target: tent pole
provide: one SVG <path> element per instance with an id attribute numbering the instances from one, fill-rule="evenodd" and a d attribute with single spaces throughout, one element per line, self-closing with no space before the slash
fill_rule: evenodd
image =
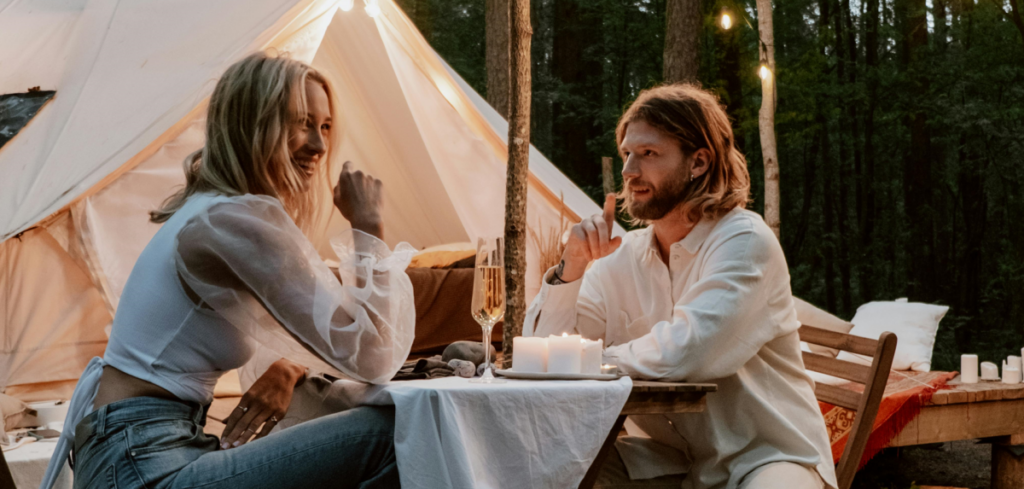
<path id="1" fill-rule="evenodd" d="M 505 221 L 506 310 L 504 318 L 503 339 L 503 367 L 511 367 L 513 337 L 521 335 L 525 314 L 526 230 L 526 218 L 527 188 L 530 136 L 531 72 L 530 58 L 532 29 L 530 22 L 530 0 L 509 0 L 510 13 L 509 58 L 510 71 L 508 154 Z"/>

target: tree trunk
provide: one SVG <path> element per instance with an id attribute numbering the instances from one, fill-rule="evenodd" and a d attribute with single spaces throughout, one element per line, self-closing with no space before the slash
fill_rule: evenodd
<path id="1" fill-rule="evenodd" d="M 594 2 L 586 0 L 554 0 L 552 63 L 552 73 L 562 84 L 553 106 L 554 126 L 553 137 L 553 161 L 568 172 L 571 179 L 581 187 L 596 187 L 601 185 L 600 153 L 594 153 L 588 143 L 602 136 L 601 128 L 596 122 L 600 116 L 600 104 L 591 103 L 595 96 L 599 97 L 602 92 L 603 68 L 601 57 L 594 52 L 601 48 L 600 36 L 594 36 L 593 25 L 600 20 Z"/>
<path id="2" fill-rule="evenodd" d="M 700 45 L 702 26 L 701 0 L 666 0 L 666 29 L 663 62 L 663 78 L 666 83 L 672 83 L 683 82 L 696 83 L 698 79 L 700 56 Z"/>
<path id="3" fill-rule="evenodd" d="M 765 221 L 779 239 L 781 235 L 780 212 L 780 192 L 779 188 L 780 176 L 774 127 L 776 96 L 774 44 L 771 0 L 757 0 L 758 26 L 760 39 L 759 50 L 761 64 L 769 69 L 768 76 L 762 78 L 762 103 L 759 115 L 759 124 L 765 179 Z"/>
<path id="4" fill-rule="evenodd" d="M 875 173 L 874 129 L 878 95 L 878 57 L 879 7 L 878 0 L 867 0 L 865 15 L 865 50 L 866 80 L 868 101 L 867 114 L 865 115 L 864 170 L 860 176 L 863 198 L 859 205 L 858 214 L 862 254 L 864 263 L 869 263 L 873 255 L 872 250 L 875 213 L 875 193 L 874 189 Z M 861 296 L 864 302 L 873 300 L 875 277 L 871 276 L 871 269 L 863 265 L 860 269 L 860 280 Z"/>
<path id="5" fill-rule="evenodd" d="M 826 301 L 826 307 L 828 311 L 835 312 L 837 304 L 835 285 L 835 247 L 834 196 L 832 176 L 834 172 L 829 171 L 833 164 L 831 157 L 832 153 L 828 127 L 828 99 L 823 95 L 819 95 L 816 101 L 815 112 L 815 118 L 818 129 L 817 133 L 818 145 L 821 149 L 821 166 L 825 171 L 821 172 L 823 189 L 822 195 L 823 231 L 820 241 L 820 247 L 822 251 Z M 819 0 L 819 16 L 817 25 L 819 44 L 819 53 L 822 58 L 827 58 L 826 42 L 828 38 L 829 24 L 832 17 L 831 8 L 833 0 Z M 827 81 L 828 70 L 827 65 L 820 78 L 823 83 Z"/>
<path id="6" fill-rule="evenodd" d="M 521 334 L 526 311 L 525 296 L 526 248 L 527 221 L 526 216 L 528 163 L 530 143 L 531 71 L 530 59 L 532 30 L 530 20 L 530 0 L 509 0 L 510 12 L 510 92 L 505 224 L 506 311 L 504 318 L 503 342 L 504 368 L 511 367 L 513 338 Z"/>
<path id="7" fill-rule="evenodd" d="M 485 8 L 486 30 L 486 69 L 487 85 L 486 89 L 487 101 L 503 117 L 507 119 L 509 115 L 509 89 L 510 85 L 509 74 L 510 67 L 509 56 L 509 0 L 486 0 Z"/>
<path id="8" fill-rule="evenodd" d="M 909 247 L 911 257 L 910 264 L 909 291 L 915 301 L 934 301 L 935 279 L 935 268 L 934 207 L 932 197 L 932 161 L 931 140 L 926 113 L 918 100 L 915 104 L 905 122 L 910 132 L 910 147 L 904 162 L 904 203 L 911 231 Z M 928 44 L 925 0 L 903 0 L 905 17 L 903 35 L 903 68 L 909 72 L 912 92 L 923 98 L 929 88 L 929 80 L 923 71 L 924 56 Z"/>
<path id="9" fill-rule="evenodd" d="M 842 313 L 847 315 L 852 309 L 852 296 L 851 265 L 849 257 L 849 250 L 850 238 L 847 223 L 849 192 L 848 187 L 850 183 L 848 167 L 849 157 L 848 147 L 852 145 L 846 138 L 847 129 L 851 123 L 855 126 L 855 121 L 847 118 L 839 117 L 839 138 L 837 146 L 839 151 L 838 170 L 838 205 L 836 210 L 838 230 L 838 239 L 834 241 L 838 252 L 838 266 L 840 273 L 841 296 L 842 302 Z M 833 17 L 835 33 L 835 50 L 838 61 L 837 66 L 837 76 L 838 86 L 843 87 L 847 81 L 846 72 L 850 69 L 848 47 L 846 36 L 846 26 L 842 4 L 838 4 L 839 9 Z M 850 99 L 850 94 L 844 92 L 843 102 L 846 106 L 847 112 L 856 103 Z M 843 0 L 847 7 L 850 0 Z"/>

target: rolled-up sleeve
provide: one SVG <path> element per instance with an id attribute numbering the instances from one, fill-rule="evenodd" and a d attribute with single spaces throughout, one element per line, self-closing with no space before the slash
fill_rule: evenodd
<path id="1" fill-rule="evenodd" d="M 550 280 L 554 271 L 554 267 L 545 273 L 541 289 L 528 309 L 523 331 L 524 336 L 536 336 L 559 335 L 563 333 L 578 334 L 590 339 L 604 339 L 606 327 L 606 303 L 603 299 L 603 292 L 601 286 L 602 263 L 598 261 L 585 273 L 583 278 L 570 283 L 551 285 Z"/>
<path id="2" fill-rule="evenodd" d="M 785 278 L 788 290 L 788 275 L 779 278 L 780 262 L 784 273 L 784 258 L 778 244 L 748 228 L 737 232 L 715 244 L 716 248 L 708 252 L 701 271 L 701 276 L 675 303 L 672 320 L 657 322 L 650 332 L 627 343 L 606 348 L 605 361 L 618 365 L 620 369 L 634 377 L 699 382 L 731 376 L 755 356 L 762 347 L 780 334 L 779 321 L 770 314 L 768 304 L 776 300 L 778 279 Z"/>

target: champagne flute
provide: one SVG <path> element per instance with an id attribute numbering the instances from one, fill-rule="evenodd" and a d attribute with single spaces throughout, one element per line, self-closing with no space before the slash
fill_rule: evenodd
<path id="1" fill-rule="evenodd" d="M 504 258 L 504 237 L 486 239 L 480 238 L 478 241 L 471 308 L 472 315 L 482 328 L 483 332 L 483 345 L 485 352 L 485 363 L 486 367 L 482 377 L 471 379 L 470 382 L 481 383 L 504 383 L 504 380 L 495 378 L 490 367 L 491 333 L 494 325 L 503 318 L 506 304 Z"/>

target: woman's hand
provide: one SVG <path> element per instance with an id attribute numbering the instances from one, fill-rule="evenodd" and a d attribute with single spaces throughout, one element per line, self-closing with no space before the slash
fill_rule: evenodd
<path id="1" fill-rule="evenodd" d="M 562 262 L 559 277 L 564 283 L 572 282 L 582 277 L 587 267 L 591 261 L 607 256 L 616 250 L 622 242 L 622 237 L 610 237 L 614 228 L 616 199 L 614 194 L 607 194 L 602 213 L 583 220 L 572 227 L 569 238 L 562 256 Z"/>
<path id="2" fill-rule="evenodd" d="M 381 211 L 382 201 L 382 182 L 374 177 L 359 170 L 351 171 L 351 161 L 345 161 L 338 183 L 334 190 L 333 200 L 335 205 L 341 213 L 351 224 L 353 228 L 383 239 Z"/>
<path id="3" fill-rule="evenodd" d="M 306 368 L 300 365 L 282 358 L 271 365 L 268 369 L 250 388 L 242 397 L 238 405 L 225 421 L 226 426 L 221 439 L 221 448 L 225 449 L 237 447 L 249 441 L 254 435 L 257 439 L 266 436 L 287 412 L 296 384 L 304 377 Z M 257 433 L 261 425 L 262 429 Z"/>

